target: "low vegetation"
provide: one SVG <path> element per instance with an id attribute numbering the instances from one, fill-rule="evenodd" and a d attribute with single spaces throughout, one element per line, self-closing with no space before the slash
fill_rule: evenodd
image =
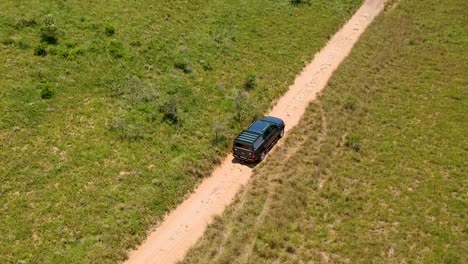
<path id="1" fill-rule="evenodd" d="M 283 93 L 305 63 L 349 17 L 360 4 L 360 0 L 334 1 L 318 0 L 295 6 L 289 0 L 271 1 L 72 1 L 22 1 L 6 0 L 0 2 L 0 184 L 0 263 L 112 263 L 125 257 L 128 249 L 137 245 L 144 237 L 150 225 L 154 224 L 170 209 L 179 203 L 228 151 L 229 142 L 251 119 L 267 110 L 273 100 Z"/>
<path id="2" fill-rule="evenodd" d="M 434 1 L 407 0 L 389 3 L 384 14 L 380 16 L 364 35 L 350 56 L 335 74 L 319 99 L 310 105 L 304 118 L 282 146 L 269 156 L 266 162 L 257 167 L 251 183 L 237 198 L 236 202 L 210 226 L 204 237 L 189 254 L 184 263 L 467 263 L 468 229 L 466 218 L 468 214 L 468 143 L 467 139 L 468 123 L 468 75 L 468 22 L 466 14 L 467 2 L 462 0 Z"/>

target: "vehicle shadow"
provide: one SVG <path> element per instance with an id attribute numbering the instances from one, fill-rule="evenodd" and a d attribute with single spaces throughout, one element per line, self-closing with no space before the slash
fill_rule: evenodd
<path id="1" fill-rule="evenodd" d="M 253 169 L 259 164 L 259 162 L 255 162 L 251 163 L 241 161 L 238 159 L 234 157 L 231 162 L 234 164 L 239 164 L 250 168 Z"/>

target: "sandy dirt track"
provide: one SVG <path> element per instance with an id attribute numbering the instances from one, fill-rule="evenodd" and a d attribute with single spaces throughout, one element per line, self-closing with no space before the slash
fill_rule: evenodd
<path id="1" fill-rule="evenodd" d="M 219 167 L 215 169 L 210 177 L 205 179 L 191 195 L 180 205 L 166 216 L 164 220 L 153 232 L 149 233 L 147 238 L 141 246 L 129 254 L 128 264 L 153 263 L 163 264 L 174 263 L 182 259 L 187 252 L 203 234 L 208 224 L 212 222 L 215 215 L 220 215 L 231 202 L 242 186 L 246 185 L 252 174 L 252 169 L 247 166 L 232 162 L 234 157 L 230 154 Z M 286 132 L 297 125 L 308 105 L 326 85 L 333 73 L 350 52 L 354 45 L 370 23 L 383 10 L 385 0 L 366 0 L 357 12 L 314 58 L 312 62 L 306 66 L 286 93 L 277 103 L 268 115 L 276 116 L 283 119 L 286 124 Z"/>

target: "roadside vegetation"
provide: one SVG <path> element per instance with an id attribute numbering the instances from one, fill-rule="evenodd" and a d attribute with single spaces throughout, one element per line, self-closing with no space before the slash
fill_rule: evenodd
<path id="1" fill-rule="evenodd" d="M 254 118 L 267 111 L 272 102 L 285 91 L 306 62 L 350 16 L 360 4 L 360 0 L 336 1 L 187 1 L 18 1 L 8 0 L 0 2 L 0 199 L 0 263 L 110 263 L 125 258 L 127 250 L 139 244 L 150 226 L 181 201 L 188 192 L 224 157 L 235 134 Z"/>
<path id="2" fill-rule="evenodd" d="M 274 151 L 255 171 L 251 184 L 238 196 L 234 204 L 210 226 L 204 236 L 186 257 L 184 263 L 468 263 L 468 227 L 466 219 L 468 214 L 468 143 L 467 139 L 468 123 L 468 22 L 466 14 L 468 3 L 462 0 L 434 1 L 405 0 L 389 2 L 385 11 L 366 32 L 349 57 L 334 75 L 320 98 L 310 105 L 302 121 L 281 146 Z"/>

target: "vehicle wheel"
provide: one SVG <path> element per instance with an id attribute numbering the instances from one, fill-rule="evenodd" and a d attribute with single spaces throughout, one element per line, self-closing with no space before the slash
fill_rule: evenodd
<path id="1" fill-rule="evenodd" d="M 279 135 L 279 138 L 282 138 L 284 135 L 284 129 L 282 129 Z"/>
<path id="2" fill-rule="evenodd" d="M 259 161 L 263 161 L 266 155 L 266 151 L 264 150 L 263 150 L 260 155 L 259 160 Z"/>

